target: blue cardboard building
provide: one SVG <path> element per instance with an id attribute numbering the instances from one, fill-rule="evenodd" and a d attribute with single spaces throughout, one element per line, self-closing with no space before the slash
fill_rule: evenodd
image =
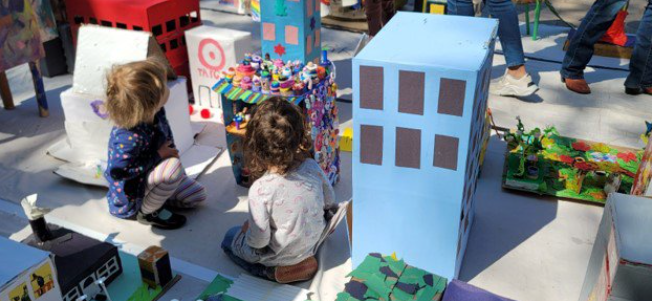
<path id="1" fill-rule="evenodd" d="M 305 63 L 310 62 L 319 63 L 321 51 L 321 33 L 320 0 L 266 0 L 260 2 L 261 10 L 261 33 L 262 55 L 269 54 L 271 59 L 281 59 L 284 61 L 293 60 L 299 60 Z"/>
<path id="2" fill-rule="evenodd" d="M 407 261 L 428 271 L 450 279 L 456 278 L 459 272 L 474 214 L 474 194 L 479 171 L 479 159 L 495 40 L 498 22 L 492 19 L 399 12 L 382 30 L 353 60 L 353 126 L 354 132 L 353 165 L 353 227 L 352 258 L 354 267 L 359 265 L 367 254 L 374 252 L 389 254 L 396 252 Z"/>

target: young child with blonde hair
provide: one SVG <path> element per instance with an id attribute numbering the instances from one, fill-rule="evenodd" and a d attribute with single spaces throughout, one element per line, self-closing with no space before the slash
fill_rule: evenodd
<path id="1" fill-rule="evenodd" d="M 253 177 L 257 179 L 250 188 L 248 197 L 249 217 L 244 226 L 232 228 L 226 235 L 222 243 L 222 249 L 234 262 L 254 275 L 282 283 L 301 281 L 311 279 L 317 271 L 318 265 L 314 252 L 327 223 L 325 213 L 335 202 L 334 190 L 320 166 L 310 155 L 311 144 L 310 135 L 301 112 L 297 106 L 279 97 L 272 97 L 257 107 L 248 125 L 244 142 L 246 163 Z"/>
<path id="2" fill-rule="evenodd" d="M 115 125 L 110 134 L 108 150 L 108 164 L 105 176 L 109 184 L 107 196 L 111 215 L 121 218 L 135 218 L 141 223 L 164 229 L 175 229 L 184 225 L 186 221 L 185 216 L 171 212 L 168 208 L 193 208 L 206 199 L 205 189 L 201 184 L 187 176 L 179 159 L 179 151 L 175 148 L 174 139 L 163 107 L 168 100 L 169 94 L 166 66 L 154 60 L 146 60 L 115 66 L 107 76 L 106 105 L 109 117 Z"/>

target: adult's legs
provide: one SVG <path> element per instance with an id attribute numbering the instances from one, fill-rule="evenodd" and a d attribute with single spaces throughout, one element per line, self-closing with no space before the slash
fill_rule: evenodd
<path id="1" fill-rule="evenodd" d="M 589 62 L 594 52 L 594 45 L 601 39 L 613 22 L 617 14 L 623 7 L 627 0 L 597 0 L 589 10 L 571 40 L 562 65 L 561 74 L 563 78 L 572 79 L 584 79 L 584 69 Z"/>
<path id="2" fill-rule="evenodd" d="M 646 8 L 638 29 L 636 39 L 636 43 L 630 62 L 630 73 L 625 82 L 625 86 L 628 88 L 638 90 L 641 88 L 652 88 L 652 0 L 648 0 L 648 4 Z"/>
<path id="3" fill-rule="evenodd" d="M 394 0 L 382 0 L 382 26 L 386 25 L 395 14 L 395 5 Z"/>
<path id="4" fill-rule="evenodd" d="M 525 63 L 524 54 L 521 37 L 518 16 L 514 4 L 509 0 L 486 0 L 487 5 L 490 13 L 493 18 L 497 18 L 499 21 L 498 33 L 508 68 L 512 70 L 518 70 L 518 74 L 512 74 L 514 77 L 519 78 L 525 75 L 525 68 L 523 67 Z"/>
<path id="5" fill-rule="evenodd" d="M 474 16 L 475 14 L 472 0 L 447 0 L 447 10 L 448 14 L 452 15 L 469 16 Z"/>
<path id="6" fill-rule="evenodd" d="M 382 17 L 383 15 L 381 1 L 383 0 L 367 0 L 365 3 L 365 12 L 367 19 L 368 27 L 368 31 L 370 36 L 374 36 L 381 30 L 382 26 Z"/>

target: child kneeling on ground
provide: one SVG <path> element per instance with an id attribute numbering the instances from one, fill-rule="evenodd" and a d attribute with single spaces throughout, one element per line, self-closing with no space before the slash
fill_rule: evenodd
<path id="1" fill-rule="evenodd" d="M 335 197 L 334 190 L 318 163 L 310 157 L 311 141 L 300 109 L 287 101 L 274 96 L 259 105 L 247 127 L 244 143 L 247 166 L 256 180 L 251 187 L 248 194 L 249 218 L 242 227 L 236 227 L 229 230 L 222 243 L 223 250 L 233 261 L 253 275 L 282 283 L 287 283 L 311 279 L 317 271 L 318 263 L 314 256 L 314 250 L 326 226 L 325 211 L 334 203 Z"/>
<path id="2" fill-rule="evenodd" d="M 185 216 L 169 211 L 168 208 L 191 208 L 206 200 L 205 188 L 199 183 L 187 176 L 179 159 L 179 151 L 175 148 L 173 136 L 163 106 L 167 103 L 170 91 L 167 85 L 167 70 L 164 64 L 151 60 L 147 60 L 116 66 L 107 77 L 107 97 L 106 106 L 109 117 L 115 125 L 110 134 L 107 170 L 105 176 L 109 184 L 107 196 L 111 215 L 121 218 L 131 218 L 135 216 L 140 223 L 163 229 L 176 229 L 184 225 L 186 221 Z"/>

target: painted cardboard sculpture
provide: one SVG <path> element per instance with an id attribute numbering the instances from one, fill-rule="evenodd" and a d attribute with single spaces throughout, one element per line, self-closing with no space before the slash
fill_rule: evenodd
<path id="1" fill-rule="evenodd" d="M 565 198 L 604 204 L 609 193 L 613 192 L 630 193 L 637 172 L 643 155 L 643 151 L 624 147 L 620 147 L 562 136 L 554 127 L 548 127 L 543 130 L 536 128 L 527 132 L 519 117 L 517 128 L 504 136 L 508 144 L 505 162 L 505 172 L 503 176 L 503 187 L 518 190 L 550 195 Z"/>
<path id="2" fill-rule="evenodd" d="M 351 277 L 350 282 L 345 285 L 345 291 L 338 294 L 336 301 L 361 301 L 365 300 L 394 301 L 440 301 L 447 285 L 447 279 L 406 264 L 403 260 L 399 260 L 394 256 L 383 256 L 377 253 L 370 253 L 361 264 L 346 277 Z"/>
<path id="3" fill-rule="evenodd" d="M 360 264 L 369 252 L 398 252 L 415 265 L 450 279 L 456 278 L 460 269 L 474 215 L 474 196 L 480 165 L 479 160 L 485 128 L 488 89 L 497 27 L 497 20 L 399 12 L 383 29 L 353 60 L 353 172 L 353 226 L 354 236 L 352 252 L 353 265 Z M 394 226 L 388 228 L 382 215 L 394 219 Z"/>
<path id="4" fill-rule="evenodd" d="M 465 301 L 469 300 L 478 301 L 514 301 L 514 300 L 501 297 L 492 293 L 469 284 L 455 279 L 453 279 L 448 285 L 444 294 L 443 301 Z"/>
<path id="5" fill-rule="evenodd" d="M 42 28 L 39 24 L 40 20 L 37 12 L 41 8 L 33 6 L 39 4 L 38 1 L 22 0 L 17 0 L 13 1 L 0 1 L 0 97 L 2 98 L 4 108 L 8 110 L 14 109 L 14 104 L 13 99 L 5 71 L 16 66 L 28 63 L 31 73 L 40 117 L 46 117 L 49 115 L 48 106 L 39 65 L 39 60 L 43 58 L 45 54 L 42 44 L 41 32 Z"/>
<path id="6" fill-rule="evenodd" d="M 201 25 L 199 0 L 66 0 L 66 10 L 68 19 L 73 35 L 73 42 L 77 41 L 79 27 L 83 24 L 97 24 L 103 26 L 136 31 L 144 31 L 151 32 L 170 63 L 176 74 L 190 78 L 188 55 L 184 33 L 187 30 Z"/>
<path id="7" fill-rule="evenodd" d="M 62 294 L 57 275 L 57 270 L 49 253 L 8 239 L 0 236 L 0 300 L 17 301 L 29 301 L 33 300 L 44 301 L 58 301 L 62 300 Z"/>
<path id="8" fill-rule="evenodd" d="M 649 214 L 652 210 L 652 199 L 614 193 L 609 196 L 593 247 L 579 301 L 605 300 L 616 301 L 652 300 L 652 246 L 648 242 L 652 241 L 652 221 Z"/>
<path id="9" fill-rule="evenodd" d="M 221 73 L 227 68 L 235 65 L 244 58 L 244 53 L 251 53 L 251 33 L 203 25 L 187 31 L 185 33 L 190 61 L 190 69 L 194 99 L 194 103 L 196 107 L 210 109 L 213 116 L 217 116 L 222 117 L 220 95 L 216 93 L 211 89 L 215 82 L 221 78 Z"/>
<path id="10" fill-rule="evenodd" d="M 284 61 L 291 61 L 298 60 L 303 63 L 312 62 L 316 64 L 319 63 L 321 48 L 321 33 L 320 0 L 270 0 L 268 1 L 261 1 L 260 5 L 261 9 L 261 31 L 262 35 L 261 40 L 263 56 L 269 55 L 270 59 L 281 59 Z"/>
<path id="11" fill-rule="evenodd" d="M 47 208 L 39 207 L 37 203 L 38 195 L 31 195 L 20 201 L 33 233 L 23 241 L 23 243 L 47 252 L 53 255 L 57 278 L 60 289 L 58 300 L 69 301 L 77 301 L 83 295 L 87 296 L 87 300 L 100 300 L 95 297 L 101 294 L 107 294 L 106 287 L 122 273 L 122 267 L 117 248 L 109 243 L 101 242 L 64 228 L 60 228 L 48 225 L 44 216 L 51 210 Z M 40 283 L 44 280 L 34 276 L 36 283 Z"/>
<path id="12" fill-rule="evenodd" d="M 103 176 L 106 167 L 106 158 L 108 151 L 108 139 L 113 125 L 108 118 L 104 106 L 106 79 L 106 73 L 113 65 L 142 60 L 152 57 L 164 57 L 149 33 L 124 30 L 89 25 L 80 28 L 75 68 L 72 87 L 61 94 L 62 105 L 65 119 L 66 138 L 56 143 L 48 149 L 48 153 L 57 158 L 68 162 L 57 169 L 55 173 L 81 183 L 102 186 L 108 185 Z M 188 108 L 188 97 L 185 78 L 181 77 L 169 81 L 170 94 L 168 102 L 164 107 L 175 139 L 175 144 L 180 152 L 182 162 L 188 175 L 195 178 L 202 174 L 221 152 L 220 148 L 198 144 L 195 140 L 195 135 L 203 130 L 203 126 L 190 123 Z"/>
<path id="13" fill-rule="evenodd" d="M 324 50 L 324 57 L 319 66 L 311 62 L 305 65 L 297 61 L 285 63 L 281 60 L 267 61 L 258 56 L 245 55 L 245 59 L 235 68 L 231 67 L 220 81 L 213 87 L 214 91 L 222 95 L 223 118 L 225 126 L 228 149 L 236 182 L 244 186 L 249 186 L 252 181 L 244 165 L 242 142 L 246 132 L 247 122 L 254 107 L 272 96 L 280 96 L 301 107 L 310 126 L 313 143 L 314 158 L 322 168 L 333 185 L 339 180 L 340 162 L 338 139 L 339 127 L 336 99 L 335 68 L 328 59 Z"/>

